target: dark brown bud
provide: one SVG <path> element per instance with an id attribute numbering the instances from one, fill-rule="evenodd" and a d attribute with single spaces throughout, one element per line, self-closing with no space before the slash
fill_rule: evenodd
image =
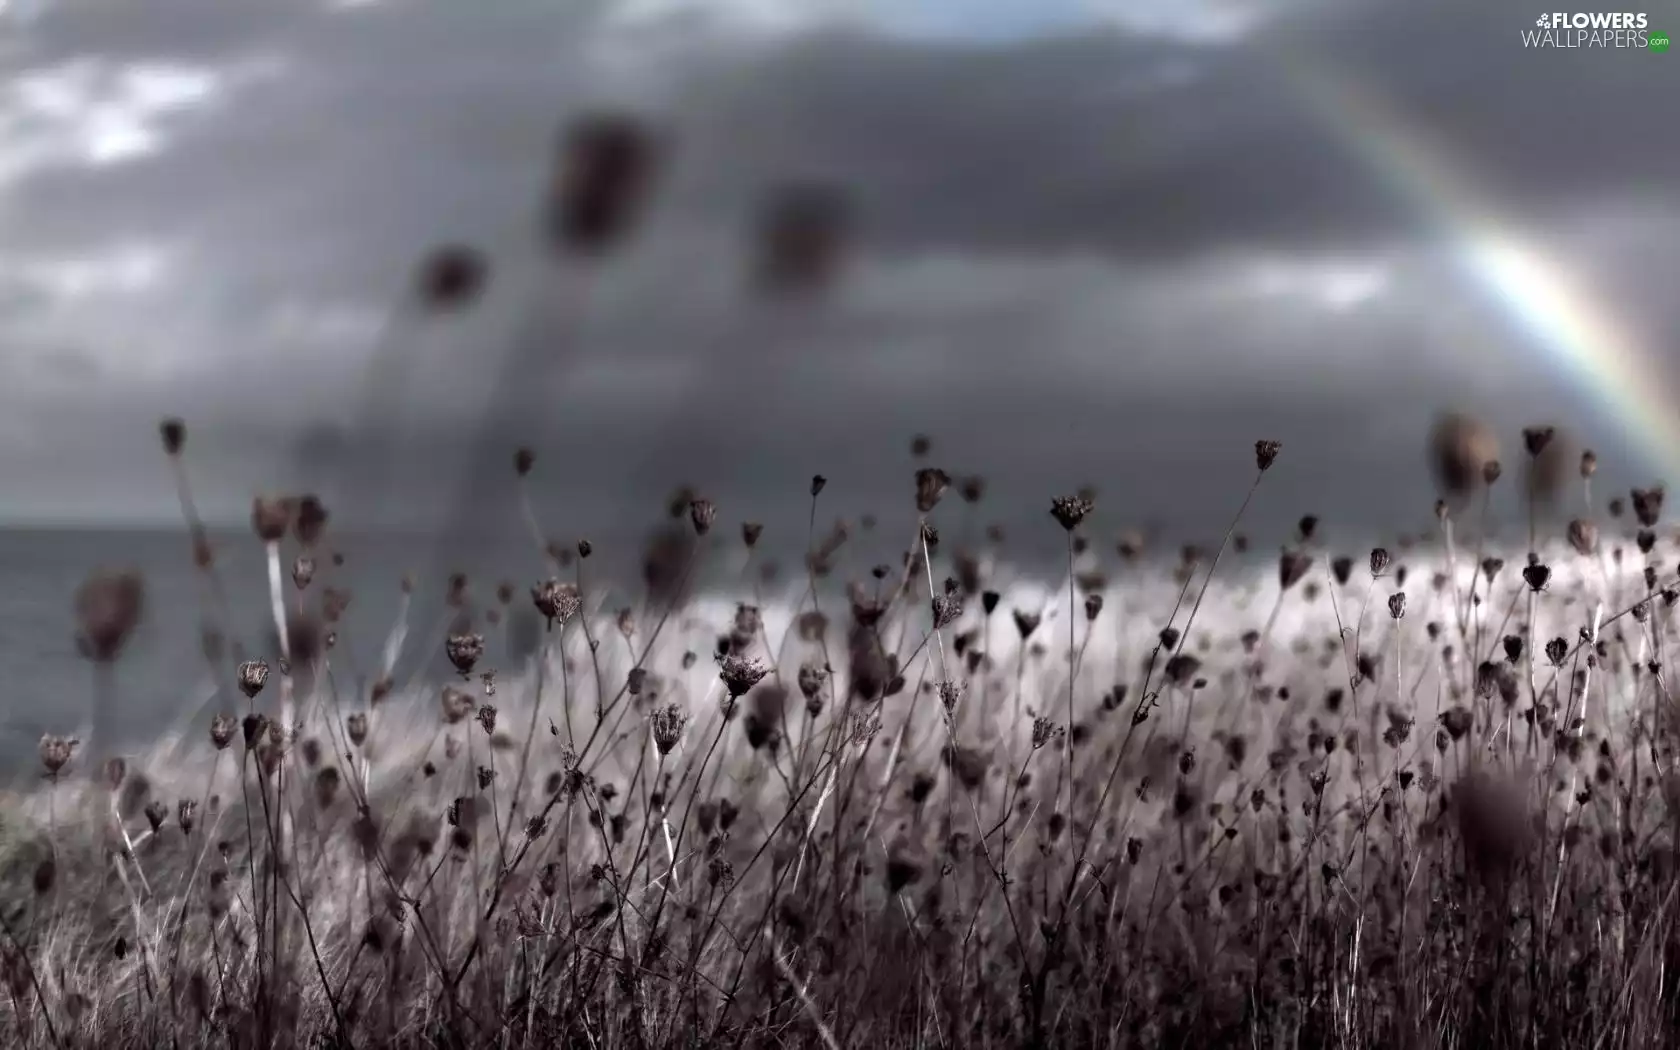
<path id="1" fill-rule="evenodd" d="M 278 543 L 283 539 L 290 528 L 294 509 L 290 500 L 285 498 L 270 498 L 258 497 L 253 500 L 251 519 L 253 530 L 264 544 Z"/>
<path id="2" fill-rule="evenodd" d="M 916 502 L 918 511 L 925 514 L 931 512 L 937 505 L 947 489 L 951 479 L 945 471 L 937 468 L 921 468 L 916 473 Z"/>
<path id="3" fill-rule="evenodd" d="M 821 291 L 832 283 L 841 268 L 850 216 L 844 196 L 832 186 L 800 185 L 778 189 L 767 204 L 761 222 L 757 277 L 762 288 L 774 294 L 795 294 Z"/>
<path id="4" fill-rule="evenodd" d="M 446 312 L 467 307 L 478 298 L 487 282 L 489 266 L 486 258 L 476 250 L 462 245 L 447 245 L 435 249 L 422 260 L 415 273 L 414 295 L 416 300 L 423 308 L 438 312 Z"/>
<path id="5" fill-rule="evenodd" d="M 715 520 L 717 512 L 716 506 L 710 499 L 698 498 L 690 501 L 688 509 L 691 523 L 697 535 L 704 536 L 709 532 Z"/>
<path id="6" fill-rule="evenodd" d="M 118 657 L 140 621 L 145 609 L 145 589 L 143 579 L 138 572 L 99 570 L 89 575 L 74 595 L 74 608 L 78 629 L 76 641 L 79 651 L 84 657 L 99 663 L 111 663 Z"/>
<path id="7" fill-rule="evenodd" d="M 549 207 L 549 232 L 557 248 L 589 254 L 605 252 L 626 236 L 641 213 L 652 184 L 659 150 L 652 136 L 638 120 L 619 114 L 587 114 L 566 131 Z"/>
<path id="8" fill-rule="evenodd" d="M 183 447 L 185 435 L 185 424 L 180 418 L 171 417 L 163 420 L 160 424 L 160 436 L 167 455 L 173 457 L 179 455 Z"/>

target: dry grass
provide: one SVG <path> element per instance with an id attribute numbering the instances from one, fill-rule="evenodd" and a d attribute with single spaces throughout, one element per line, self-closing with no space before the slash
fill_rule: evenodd
<path id="1" fill-rule="evenodd" d="M 1269 573 L 1220 568 L 1241 514 L 1215 556 L 1189 549 L 1179 566 L 1153 567 L 1129 536 L 1114 554 L 1085 542 L 1099 520 L 1086 493 L 1050 503 L 1044 526 L 1068 532 L 1068 577 L 1060 587 L 989 589 L 1000 548 L 942 551 L 936 520 L 971 515 L 984 486 L 962 482 L 966 505 L 941 505 L 950 477 L 923 466 L 914 487 L 922 523 L 905 564 L 852 585 L 840 607 L 825 584 L 852 576 L 843 539 L 811 534 L 808 579 L 771 608 L 744 575 L 740 602 L 685 594 L 696 564 L 760 535 L 701 498 L 673 508 L 694 539 L 678 544 L 677 611 L 607 614 L 593 603 L 580 554 L 529 591 L 549 627 L 541 657 L 526 666 L 489 666 L 481 634 L 503 630 L 457 590 L 459 620 L 420 644 L 446 649 L 461 677 L 408 691 L 343 679 L 332 634 L 335 564 L 313 557 L 326 517 L 312 501 L 262 501 L 252 523 L 274 556 L 308 560 L 270 575 L 290 659 L 219 667 L 248 703 L 203 734 L 109 767 L 60 739 L 42 741 L 43 786 L 12 803 L 4 859 L 3 1019 L 17 1045 L 888 1046 L 1149 1045 L 1654 1046 L 1678 1021 L 1668 966 L 1676 938 L 1673 706 L 1664 667 L 1674 594 L 1649 541 L 1613 520 L 1565 529 L 1526 562 L 1454 546 L 1444 506 L 1442 542 L 1336 562 L 1309 519 Z M 111 672 L 143 603 L 137 580 L 120 576 L 81 591 L 86 655 Z M 1654 528 L 1661 495 L 1635 494 L 1639 533 Z M 1261 445 L 1249 505 L 1279 452 Z"/>

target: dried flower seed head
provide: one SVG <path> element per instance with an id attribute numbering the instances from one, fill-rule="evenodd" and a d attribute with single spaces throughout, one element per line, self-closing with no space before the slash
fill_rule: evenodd
<path id="1" fill-rule="evenodd" d="M 1202 665 L 1197 657 L 1188 653 L 1180 653 L 1169 658 L 1164 667 L 1164 673 L 1168 681 L 1181 688 L 1193 682 Z"/>
<path id="2" fill-rule="evenodd" d="M 470 693 L 451 686 L 445 686 L 442 690 L 440 700 L 445 724 L 457 724 L 474 714 L 476 703 Z"/>
<path id="3" fill-rule="evenodd" d="M 324 504 L 318 496 L 313 494 L 305 494 L 292 501 L 293 507 L 293 532 L 300 545 L 306 549 L 314 549 L 322 539 L 329 516 Z"/>
<path id="4" fill-rule="evenodd" d="M 1370 572 L 1373 578 L 1380 578 L 1388 569 L 1392 563 L 1392 558 L 1387 548 L 1377 547 L 1370 550 L 1369 563 Z"/>
<path id="5" fill-rule="evenodd" d="M 107 759 L 103 766 L 102 772 L 105 785 L 109 790 L 114 791 L 121 787 L 127 774 L 127 768 L 126 761 L 118 755 Z"/>
<path id="6" fill-rule="evenodd" d="M 952 594 L 941 594 L 933 596 L 932 603 L 932 616 L 934 630 L 940 630 L 949 626 L 961 617 L 963 610 L 963 604 L 961 598 Z"/>
<path id="7" fill-rule="evenodd" d="M 730 699 L 738 699 L 745 695 L 769 673 L 769 669 L 756 659 L 751 659 L 736 655 L 729 655 L 720 661 L 719 678 L 726 686 Z"/>
<path id="8" fill-rule="evenodd" d="M 282 497 L 265 498 L 258 496 L 253 501 L 251 519 L 253 530 L 261 541 L 266 544 L 280 543 L 291 528 L 294 506 L 290 499 Z"/>
<path id="9" fill-rule="evenodd" d="M 241 662 L 237 670 L 237 679 L 240 690 L 249 699 L 253 699 L 262 692 L 270 676 L 270 668 L 266 662 L 259 660 Z"/>
<path id="10" fill-rule="evenodd" d="M 1287 591 L 1304 578 L 1311 566 L 1311 558 L 1302 551 L 1285 548 L 1281 552 L 1278 565 L 1280 589 Z"/>
<path id="11" fill-rule="evenodd" d="M 636 119 L 619 113 L 599 113 L 584 116 L 567 128 L 549 202 L 548 232 L 557 249 L 595 255 L 609 250 L 629 233 L 643 209 L 652 184 L 661 151 L 651 133 Z"/>
<path id="12" fill-rule="evenodd" d="M 142 618 L 145 607 L 145 588 L 143 578 L 135 571 L 97 570 L 88 576 L 75 592 L 73 605 L 77 624 L 76 644 L 81 655 L 97 663 L 110 663 L 116 660 Z"/>
<path id="13" fill-rule="evenodd" d="M 1353 558 L 1345 556 L 1339 556 L 1332 560 L 1331 567 L 1333 576 L 1338 585 L 1346 585 L 1350 579 L 1353 566 Z"/>
<path id="14" fill-rule="evenodd" d="M 981 603 L 984 614 L 990 616 L 996 609 L 1001 599 L 1001 595 L 997 592 L 992 590 L 985 590 L 981 596 Z"/>
<path id="15" fill-rule="evenodd" d="M 80 743 L 78 739 L 73 737 L 69 738 L 51 735 L 43 735 L 39 743 L 39 755 L 49 777 L 56 777 L 63 768 L 71 759 L 75 750 Z"/>
<path id="16" fill-rule="evenodd" d="M 575 584 L 564 582 L 552 577 L 532 588 L 532 600 L 536 608 L 546 619 L 551 631 L 557 622 L 562 627 L 582 610 L 581 594 Z"/>
<path id="17" fill-rule="evenodd" d="M 755 548 L 763 532 L 763 524 L 756 522 L 743 522 L 741 529 L 743 543 L 749 550 Z"/>
<path id="18" fill-rule="evenodd" d="M 1640 525 L 1646 528 L 1653 528 L 1660 518 L 1666 489 L 1659 485 L 1646 489 L 1633 489 L 1630 494 L 1635 516 Z"/>
<path id="19" fill-rule="evenodd" d="M 1392 619 L 1399 620 L 1405 615 L 1406 607 L 1406 596 L 1404 592 L 1397 592 L 1389 596 L 1388 603 L 1389 611 Z"/>
<path id="20" fill-rule="evenodd" d="M 368 716 L 364 713 L 358 712 L 346 716 L 345 725 L 346 734 L 352 745 L 359 748 L 365 743 L 369 728 Z"/>
<path id="21" fill-rule="evenodd" d="M 656 748 L 661 756 L 668 755 L 680 742 L 689 717 L 683 707 L 676 703 L 668 703 L 653 712 L 650 718 L 652 733 Z"/>
<path id="22" fill-rule="evenodd" d="M 1016 608 L 1012 612 L 1013 621 L 1023 642 L 1030 638 L 1040 625 L 1042 619 L 1041 614 Z"/>
<path id="23" fill-rule="evenodd" d="M 936 507 L 950 485 L 951 477 L 940 468 L 925 467 L 917 470 L 915 477 L 916 505 L 919 513 L 928 514 Z"/>
<path id="24" fill-rule="evenodd" d="M 1078 496 L 1071 497 L 1057 497 L 1052 500 L 1051 515 L 1066 531 L 1073 532 L 1095 508 L 1092 500 Z"/>
<path id="25" fill-rule="evenodd" d="M 1086 596 L 1084 602 L 1085 615 L 1088 623 L 1096 621 L 1104 606 L 1104 598 L 1101 592 L 1093 592 Z"/>
<path id="26" fill-rule="evenodd" d="M 450 634 L 446 640 L 446 655 L 459 672 L 463 679 L 467 679 L 484 652 L 485 644 L 482 635 L 470 632 Z"/>
<path id="27" fill-rule="evenodd" d="M 954 714 L 963 694 L 964 689 L 962 683 L 947 679 L 937 683 L 936 691 L 943 709 L 949 714 Z"/>
<path id="28" fill-rule="evenodd" d="M 1567 537 L 1570 544 L 1580 555 L 1589 556 L 1597 552 L 1599 540 L 1599 530 L 1594 523 L 1581 519 L 1573 519 L 1567 527 Z"/>
<path id="29" fill-rule="evenodd" d="M 1491 486 L 1496 483 L 1502 474 L 1502 466 L 1499 460 L 1491 459 L 1483 464 L 1482 473 L 1483 481 L 1486 486 Z"/>
<path id="30" fill-rule="evenodd" d="M 313 580 L 316 570 L 316 563 L 313 558 L 306 556 L 299 556 L 294 561 L 291 574 L 294 585 L 300 591 L 306 589 Z"/>
<path id="31" fill-rule="evenodd" d="M 1274 440 L 1260 440 L 1255 442 L 1255 453 L 1257 466 L 1260 472 L 1268 471 L 1275 461 L 1281 449 L 1281 442 Z"/>
<path id="32" fill-rule="evenodd" d="M 1586 449 L 1581 452 L 1579 467 L 1579 472 L 1582 479 L 1589 479 L 1596 473 L 1598 458 L 1594 450 Z"/>
<path id="33" fill-rule="evenodd" d="M 1555 667 L 1561 667 L 1568 654 L 1569 646 L 1565 639 L 1561 637 L 1555 637 L 1545 645 L 1545 653 L 1550 663 Z"/>
<path id="34" fill-rule="evenodd" d="M 1031 734 L 1031 745 L 1033 750 L 1040 750 L 1053 740 L 1062 736 L 1064 732 L 1063 728 L 1044 716 L 1038 716 L 1033 719 Z"/>
<path id="35" fill-rule="evenodd" d="M 161 439 L 167 456 L 175 457 L 180 454 L 184 443 L 185 433 L 185 424 L 181 419 L 174 417 L 168 417 L 161 421 L 159 427 Z"/>
<path id="36" fill-rule="evenodd" d="M 717 513 L 717 507 L 713 501 L 703 498 L 698 498 L 691 501 L 688 508 L 690 520 L 697 536 L 704 536 L 708 534 L 715 521 Z"/>
<path id="37" fill-rule="evenodd" d="M 489 736 L 494 734 L 497 717 L 497 708 L 493 705 L 487 703 L 479 707 L 476 718 L 485 734 Z"/>
<path id="38" fill-rule="evenodd" d="M 1556 432 L 1554 426 L 1532 426 L 1524 428 L 1522 432 L 1525 448 L 1529 456 L 1538 457 L 1544 452 L 1553 439 Z"/>
<path id="39" fill-rule="evenodd" d="M 160 800 L 153 800 L 144 807 L 143 813 L 147 820 L 153 834 L 159 833 L 168 816 L 168 806 Z"/>
<path id="40" fill-rule="evenodd" d="M 195 827 L 198 804 L 196 800 L 188 798 L 180 798 L 177 803 L 177 821 L 184 834 L 190 835 Z"/>
<path id="41" fill-rule="evenodd" d="M 434 249 L 422 259 L 414 275 L 414 299 L 424 310 L 442 313 L 465 308 L 478 298 L 487 280 L 488 262 L 480 252 L 463 245 L 445 245 Z"/>
<path id="42" fill-rule="evenodd" d="M 845 197 L 835 187 L 812 184 L 786 186 L 772 193 L 762 216 L 758 241 L 757 278 L 761 287 L 773 294 L 796 294 L 818 292 L 828 287 L 838 274 L 843 260 L 850 217 Z"/>
<path id="43" fill-rule="evenodd" d="M 230 744 L 236 730 L 236 724 L 233 718 L 228 715 L 219 713 L 213 716 L 209 729 L 209 734 L 213 745 L 217 751 L 223 750 Z"/>
<path id="44" fill-rule="evenodd" d="M 1499 453 L 1497 439 L 1491 429 L 1481 422 L 1465 415 L 1450 413 L 1438 417 L 1431 431 L 1429 442 L 1430 465 L 1440 493 L 1449 498 L 1461 498 L 1473 492 L 1479 482 L 1491 483 L 1484 475 L 1485 464 L 1496 459 Z"/>
<path id="45" fill-rule="evenodd" d="M 1533 592 L 1537 593 L 1544 590 L 1550 579 L 1551 571 L 1545 564 L 1534 563 L 1524 567 L 1522 574 L 1523 579 Z"/>
<path id="46" fill-rule="evenodd" d="M 797 684 L 802 694 L 808 703 L 820 698 L 826 678 L 826 672 L 821 666 L 813 662 L 807 662 L 800 667 L 797 677 Z"/>

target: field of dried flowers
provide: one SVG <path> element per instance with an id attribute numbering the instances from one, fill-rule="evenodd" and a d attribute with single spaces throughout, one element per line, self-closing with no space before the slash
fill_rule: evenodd
<path id="1" fill-rule="evenodd" d="M 120 758 L 103 738 L 44 737 L 37 787 L 6 803 L 0 847 L 0 1023 L 9 1046 L 449 1046 L 454 1047 L 1659 1046 L 1676 1027 L 1675 717 L 1665 669 L 1676 580 L 1660 567 L 1662 490 L 1595 502 L 1596 458 L 1533 426 L 1505 480 L 1493 434 L 1468 418 L 1440 420 L 1429 450 L 1443 498 L 1432 534 L 1366 551 L 1333 550 L 1308 516 L 1262 575 L 1240 567 L 1244 516 L 1289 457 L 1274 441 L 1254 445 L 1254 479 L 1217 544 L 1168 555 L 1104 521 L 1092 491 L 1046 500 L 1042 527 L 1066 538 L 1066 574 L 1048 589 L 1010 582 L 1001 535 L 972 548 L 940 540 L 940 522 L 984 502 L 984 483 L 940 471 L 924 438 L 904 487 L 919 522 L 898 564 L 858 565 L 848 538 L 814 477 L 803 571 L 785 600 L 770 601 L 750 571 L 734 595 L 697 594 L 699 569 L 761 542 L 749 512 L 684 492 L 646 556 L 645 596 L 631 609 L 604 608 L 586 542 L 549 543 L 528 494 L 537 454 L 512 456 L 541 577 L 483 591 L 483 581 L 448 580 L 452 624 L 410 631 L 407 600 L 382 651 L 350 661 L 336 631 L 351 596 L 320 499 L 258 498 L 250 521 L 269 563 L 268 595 L 229 594 L 191 493 L 183 422 L 160 427 L 188 526 L 182 545 L 205 580 L 206 662 L 223 689 L 209 726 Z M 576 277 L 630 236 L 667 146 L 633 119 L 594 115 L 562 137 L 542 230 Z M 804 184 L 775 193 L 758 229 L 753 288 L 790 308 L 820 295 L 841 273 L 850 211 L 832 189 Z M 95 711 L 109 708 L 147 592 L 139 575 L 95 571 L 74 597 L 82 652 L 95 668 Z M 456 244 L 424 261 L 373 364 L 384 377 L 411 328 L 472 307 L 488 279 L 488 260 Z M 253 653 L 223 631 L 233 602 L 267 601 L 276 644 Z M 1485 527 L 1493 494 L 1514 488 L 1528 510 L 1526 543 L 1492 542 Z M 447 682 L 397 683 L 391 669 L 417 646 L 444 652 L 460 673 Z M 502 661 L 514 606 L 536 610 L 548 627 L 532 660 Z M 502 380 L 523 384 L 534 362 L 515 357 Z"/>
<path id="2" fill-rule="evenodd" d="M 1655 1046 L 1676 1023 L 1668 962 L 1676 945 L 1672 705 L 1664 668 L 1675 582 L 1657 566 L 1661 489 L 1609 501 L 1594 524 L 1590 452 L 1579 462 L 1585 518 L 1533 529 L 1532 555 L 1507 566 L 1478 540 L 1453 542 L 1501 480 L 1478 426 L 1449 418 L 1436 431 L 1439 533 L 1352 557 L 1328 550 L 1309 516 L 1264 575 L 1230 565 L 1245 545 L 1239 510 L 1219 546 L 1153 562 L 1133 535 L 1098 544 L 1092 492 L 1049 500 L 1043 526 L 1067 535 L 1068 574 L 1058 587 L 989 589 L 999 546 L 947 551 L 937 532 L 942 509 L 983 500 L 983 485 L 946 476 L 919 439 L 912 497 L 921 525 L 900 565 L 851 566 L 844 526 L 809 535 L 803 586 L 774 606 L 746 573 L 739 602 L 690 596 L 686 582 L 705 559 L 758 546 L 761 532 L 691 492 L 675 500 L 648 602 L 611 613 L 591 601 L 588 545 L 539 544 L 552 575 L 478 602 L 471 580 L 450 580 L 455 622 L 436 638 L 460 676 L 403 690 L 336 671 L 339 591 L 325 508 L 314 498 L 257 500 L 251 524 L 269 553 L 277 651 L 267 659 L 205 647 L 242 707 L 221 712 L 206 732 L 126 759 L 86 753 L 70 738 L 41 740 L 42 786 L 13 807 L 4 859 L 3 1021 L 16 1045 L 893 1046 L 1145 1045 Z M 83 652 L 108 680 L 146 603 L 138 577 L 100 572 L 75 595 Z M 549 626 L 538 659 L 504 667 L 492 656 L 510 604 L 529 601 Z M 1547 479 L 1548 429 L 1525 431 L 1528 493 Z M 1260 441 L 1246 509 L 1287 455 Z M 163 445 L 184 478 L 184 427 L 168 421 Z M 191 547 L 211 582 L 218 572 L 195 523 Z M 388 669 L 405 643 L 401 619 L 383 656 Z M 523 483 L 535 458 L 522 449 L 512 464 Z M 823 510 L 820 476 L 811 484 L 812 523 Z M 847 579 L 845 603 L 817 598 Z"/>

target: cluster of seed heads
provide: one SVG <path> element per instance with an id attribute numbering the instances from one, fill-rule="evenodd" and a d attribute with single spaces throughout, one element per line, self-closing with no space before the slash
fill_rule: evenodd
<path id="1" fill-rule="evenodd" d="M 688 719 L 686 710 L 675 702 L 666 704 L 654 711 L 650 717 L 651 729 L 655 745 L 661 756 L 667 755 L 679 745 Z"/>
<path id="2" fill-rule="evenodd" d="M 240 664 L 237 670 L 237 679 L 240 690 L 249 699 L 253 699 L 262 692 L 270 676 L 270 667 L 266 662 L 259 660 L 250 660 Z"/>
<path id="3" fill-rule="evenodd" d="M 1094 502 L 1091 498 L 1076 496 L 1057 497 L 1052 500 L 1051 515 L 1066 531 L 1071 532 L 1077 528 L 1094 509 Z"/>
<path id="4" fill-rule="evenodd" d="M 463 679 L 469 678 L 478 661 L 484 653 L 485 643 L 482 635 L 471 632 L 450 634 L 446 640 L 446 654 Z"/>

